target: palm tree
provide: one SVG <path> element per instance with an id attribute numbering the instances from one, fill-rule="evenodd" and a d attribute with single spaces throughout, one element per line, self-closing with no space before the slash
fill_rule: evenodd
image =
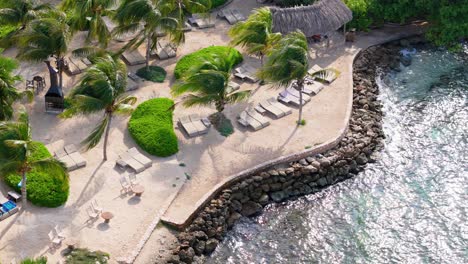
<path id="1" fill-rule="evenodd" d="M 14 60 L 6 57 L 0 56 L 0 120 L 7 120 L 12 118 L 13 114 L 13 103 L 26 95 L 31 102 L 33 96 L 33 92 L 29 91 L 19 92 L 14 86 L 15 82 L 20 81 L 21 77 L 18 75 L 14 75 L 13 72 L 18 68 L 18 63 Z"/>
<path id="2" fill-rule="evenodd" d="M 69 95 L 71 106 L 60 115 L 63 118 L 69 118 L 78 115 L 84 115 L 98 113 L 104 111 L 104 115 L 102 120 L 86 139 L 82 142 L 88 150 L 96 146 L 104 135 L 103 160 L 107 161 L 107 151 L 108 137 L 112 118 L 115 114 L 128 115 L 133 111 L 132 105 L 136 103 L 136 97 L 128 96 L 124 94 L 127 83 L 127 77 L 126 66 L 120 59 L 114 58 L 109 55 L 105 55 L 94 59 L 94 65 L 87 69 L 77 86 L 73 88 Z"/>
<path id="3" fill-rule="evenodd" d="M 299 115 L 298 124 L 300 124 L 302 120 L 302 94 L 305 78 L 307 76 L 309 67 L 308 60 L 308 44 L 305 35 L 299 31 L 290 33 L 280 39 L 271 49 L 268 53 L 267 62 L 258 72 L 258 76 L 264 80 L 270 82 L 279 87 L 288 87 L 291 83 L 295 81 L 297 85 L 295 86 L 300 95 Z"/>
<path id="4" fill-rule="evenodd" d="M 0 175 L 7 175 L 13 173 L 19 173 L 22 177 L 21 183 L 22 203 L 22 208 L 26 208 L 27 190 L 27 173 L 34 169 L 39 169 L 46 171 L 52 175 L 64 174 L 67 171 L 65 165 L 61 162 L 51 157 L 50 158 L 38 159 L 33 156 L 36 145 L 32 140 L 31 129 L 29 123 L 28 116 L 25 112 L 21 112 L 18 119 L 19 120 L 2 122 L 0 124 L 0 136 L 2 139 L 9 138 L 0 142 L 0 146 L 3 150 L 4 155 L 0 156 Z"/>
<path id="5" fill-rule="evenodd" d="M 18 58 L 27 61 L 39 62 L 47 60 L 51 57 L 53 57 L 56 63 L 59 77 L 59 86 L 61 90 L 63 86 L 63 72 L 65 64 L 64 57 L 68 50 L 68 46 L 72 38 L 72 32 L 66 21 L 66 17 L 65 13 L 54 10 L 32 21 L 22 33 L 18 35 L 19 47 Z"/>
<path id="6" fill-rule="evenodd" d="M 180 32 L 177 31 L 181 29 L 177 19 L 169 16 L 172 10 L 172 4 L 169 2 L 161 0 L 123 0 L 117 10 L 114 19 L 118 22 L 119 26 L 115 30 L 115 35 L 121 35 L 130 32 L 138 32 L 135 38 L 131 40 L 124 46 L 124 50 L 129 48 L 136 49 L 146 41 L 147 42 L 146 55 L 146 69 L 149 69 L 150 52 L 157 47 L 158 37 L 158 29 L 173 35 L 180 39 Z"/>
<path id="7" fill-rule="evenodd" d="M 246 21 L 242 21 L 235 24 L 229 31 L 229 35 L 232 39 L 230 43 L 233 46 L 240 46 L 246 49 L 247 54 L 260 57 L 263 66 L 263 58 L 273 44 L 281 38 L 281 34 L 277 33 L 272 33 L 272 15 L 270 10 L 266 7 L 256 9 L 249 17 Z"/>
<path id="8" fill-rule="evenodd" d="M 66 0 L 61 3 L 60 8 L 64 11 L 73 10 L 70 19 L 70 24 L 73 30 L 82 30 L 87 27 L 88 31 L 86 40 L 88 44 L 92 41 L 97 40 L 100 44 L 102 48 L 106 48 L 111 38 L 111 35 L 103 19 L 104 16 L 111 16 L 115 13 L 112 9 L 115 5 L 117 0 Z"/>
<path id="9" fill-rule="evenodd" d="M 229 104 L 245 100 L 250 96 L 250 91 L 232 91 L 229 87 L 229 81 L 232 69 L 234 67 L 233 63 L 224 59 L 230 55 L 226 54 L 228 56 L 214 56 L 212 60 L 203 62 L 200 66 L 190 69 L 188 74 L 176 83 L 172 88 L 171 92 L 173 96 L 178 96 L 185 93 L 189 93 L 183 100 L 183 105 L 186 107 L 190 107 L 196 105 L 209 106 L 214 104 L 219 114 L 224 110 L 226 104 Z"/>
<path id="10" fill-rule="evenodd" d="M 0 8 L 0 24 L 15 25 L 19 26 L 18 30 L 22 30 L 26 27 L 29 22 L 37 18 L 41 12 L 46 11 L 51 9 L 51 6 L 48 4 L 41 4 L 37 1 L 31 0 L 3 0 L 2 7 L 4 8 Z"/>

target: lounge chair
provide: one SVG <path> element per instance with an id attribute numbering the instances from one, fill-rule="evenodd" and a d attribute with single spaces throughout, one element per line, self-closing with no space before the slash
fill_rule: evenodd
<path id="1" fill-rule="evenodd" d="M 184 32 L 192 31 L 192 26 L 187 21 L 184 23 L 184 27 L 182 29 L 183 33 Z"/>
<path id="2" fill-rule="evenodd" d="M 234 76 L 239 78 L 245 81 L 246 80 L 247 80 L 253 83 L 258 82 L 259 80 L 255 75 L 255 69 L 250 67 L 246 65 L 236 68 L 235 71 Z"/>
<path id="3" fill-rule="evenodd" d="M 178 125 L 183 128 L 183 129 L 187 134 L 189 137 L 193 137 L 199 135 L 197 127 L 193 124 L 188 116 L 184 117 L 179 118 Z"/>
<path id="4" fill-rule="evenodd" d="M 95 212 L 99 214 L 102 212 L 102 209 L 98 204 L 96 200 L 93 200 L 91 203 L 91 207 L 93 210 Z"/>
<path id="5" fill-rule="evenodd" d="M 69 155 L 64 155 L 66 156 L 60 157 L 59 156 L 58 160 L 64 163 L 68 171 L 72 171 L 78 168 L 77 164 L 76 163 Z"/>
<path id="6" fill-rule="evenodd" d="M 136 82 L 141 80 L 141 78 L 139 76 L 132 72 L 128 72 L 127 75 L 130 79 Z"/>
<path id="7" fill-rule="evenodd" d="M 133 51 L 128 50 L 122 53 L 122 57 L 129 66 L 137 65 L 145 63 L 146 61 L 145 57 L 138 52 L 138 50 L 131 50 Z"/>
<path id="8" fill-rule="evenodd" d="M 231 93 L 240 89 L 240 85 L 235 82 L 230 81 L 228 84 L 228 93 Z"/>
<path id="9" fill-rule="evenodd" d="M 317 81 L 323 82 L 329 84 L 331 83 L 338 78 L 339 73 L 338 75 L 336 72 L 333 71 L 329 74 L 319 74 L 319 75 L 314 77 L 313 79 Z M 317 65 L 313 65 L 308 71 L 309 75 L 311 75 L 317 72 L 325 70 L 323 68 Z"/>
<path id="10" fill-rule="evenodd" d="M 60 246 L 62 242 L 62 240 L 54 235 L 52 231 L 51 230 L 48 234 L 48 235 L 50 242 L 50 248 L 55 248 L 60 247 Z"/>
<path id="11" fill-rule="evenodd" d="M 144 165 L 146 169 L 152 166 L 153 161 L 141 153 L 134 147 L 127 151 L 132 157 L 140 163 Z"/>
<path id="12" fill-rule="evenodd" d="M 177 47 L 170 43 L 168 43 L 163 47 L 158 43 L 159 48 L 158 49 L 154 55 L 156 55 L 159 60 L 164 60 L 176 57 L 177 53 Z"/>
<path id="13" fill-rule="evenodd" d="M 238 22 L 238 19 L 232 14 L 232 10 L 228 9 L 224 9 L 226 10 L 223 10 L 218 13 L 218 17 L 226 19 L 228 22 L 228 23 L 232 25 Z"/>
<path id="14" fill-rule="evenodd" d="M 128 167 L 132 169 L 137 173 L 139 173 L 145 170 L 146 168 L 144 165 L 135 159 L 133 157 L 130 153 L 126 152 L 124 152 L 124 153 L 120 155 L 120 158 L 121 159 L 117 160 L 117 164 L 122 167 Z"/>
<path id="15" fill-rule="evenodd" d="M 209 129 L 201 120 L 200 116 L 197 114 L 191 114 L 189 117 L 189 118 L 191 122 L 196 128 L 198 132 L 198 135 L 204 134 L 208 133 Z"/>
<path id="16" fill-rule="evenodd" d="M 231 11 L 233 16 L 235 17 L 237 21 L 242 21 L 246 20 L 246 17 L 237 9 L 232 9 Z"/>
<path id="17" fill-rule="evenodd" d="M 69 155 L 69 157 L 75 162 L 77 169 L 83 167 L 85 167 L 87 163 L 83 156 L 78 152 L 75 152 Z"/>
<path id="18" fill-rule="evenodd" d="M 312 95 L 313 96 L 318 94 L 324 87 L 325 86 L 321 83 L 316 81 L 314 81 L 311 79 L 307 79 L 304 85 L 303 92 L 304 93 L 308 95 Z"/>
<path id="19" fill-rule="evenodd" d="M 270 121 L 265 117 L 261 115 L 253 109 L 249 109 L 248 111 L 247 109 L 247 114 L 253 118 L 261 123 L 263 127 L 269 126 L 270 125 Z"/>
<path id="20" fill-rule="evenodd" d="M 302 100 L 306 101 L 304 102 L 309 102 L 311 99 L 311 97 L 296 89 L 292 87 L 288 87 L 286 90 L 288 93 L 298 98 L 300 98 L 300 93 L 302 93 Z"/>
<path id="21" fill-rule="evenodd" d="M 301 105 L 300 101 L 298 97 L 292 95 L 285 90 L 280 93 L 277 100 L 285 104 L 291 104 L 297 106 Z M 302 105 L 305 105 L 307 102 L 304 100 L 302 100 Z"/>
<path id="22" fill-rule="evenodd" d="M 57 237 L 62 240 L 66 238 L 65 237 L 62 231 L 60 230 L 59 229 L 58 225 L 55 225 L 54 228 L 55 233 L 56 237 Z"/>
<path id="23" fill-rule="evenodd" d="M 67 58 L 65 61 L 65 71 L 70 75 L 76 75 L 81 73 L 82 71 L 79 67 L 70 60 L 70 58 Z"/>
<path id="24" fill-rule="evenodd" d="M 98 213 L 94 211 L 94 209 L 89 206 L 90 207 L 87 207 L 86 211 L 90 219 L 95 219 L 99 217 L 99 214 Z"/>
<path id="25" fill-rule="evenodd" d="M 81 58 L 82 62 L 89 67 L 90 66 L 92 65 L 92 62 L 87 58 Z"/>
<path id="26" fill-rule="evenodd" d="M 67 155 L 67 152 L 62 148 L 59 149 L 54 152 L 54 156 L 57 158 L 59 158 L 63 157 Z"/>
<path id="27" fill-rule="evenodd" d="M 210 14 L 206 15 L 200 14 L 192 14 L 192 16 L 193 17 L 189 18 L 189 22 L 193 25 L 194 25 L 201 29 L 215 27 L 215 24 L 212 22 L 213 20 Z"/>
<path id="28" fill-rule="evenodd" d="M 286 113 L 280 109 L 278 108 L 270 102 L 266 100 L 261 102 L 260 101 L 260 106 L 266 110 L 268 112 L 274 116 L 276 117 L 274 118 L 280 118 L 286 115 Z"/>
<path id="29" fill-rule="evenodd" d="M 266 101 L 270 103 L 275 107 L 279 109 L 285 113 L 285 115 L 293 114 L 291 108 L 288 107 L 284 105 L 279 102 L 273 97 L 270 98 L 266 100 Z"/>
<path id="30" fill-rule="evenodd" d="M 69 155 L 73 153 L 78 151 L 78 149 L 74 144 L 70 144 L 64 147 L 65 152 Z"/>
<path id="31" fill-rule="evenodd" d="M 136 82 L 131 78 L 127 78 L 127 82 L 126 91 L 132 91 L 138 89 L 139 86 L 137 82 Z"/>
<path id="32" fill-rule="evenodd" d="M 250 126 L 251 127 L 256 131 L 261 129 L 265 127 L 262 123 L 255 119 L 247 113 L 248 112 L 244 110 L 239 114 L 238 121 L 240 124 L 246 127 Z"/>

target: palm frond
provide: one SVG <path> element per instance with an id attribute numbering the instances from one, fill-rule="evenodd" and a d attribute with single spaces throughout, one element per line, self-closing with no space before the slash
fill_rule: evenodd
<path id="1" fill-rule="evenodd" d="M 105 132 L 107 126 L 110 120 L 110 116 L 106 114 L 103 119 L 98 125 L 91 133 L 91 134 L 82 141 L 82 143 L 85 147 L 87 151 L 88 150 L 95 147 L 100 141 Z"/>
<path id="2" fill-rule="evenodd" d="M 47 159 L 43 159 L 29 162 L 30 167 L 39 169 L 42 171 L 47 171 L 49 175 L 68 177 L 67 169 L 65 164 L 62 162 L 54 158 L 45 158 Z"/>

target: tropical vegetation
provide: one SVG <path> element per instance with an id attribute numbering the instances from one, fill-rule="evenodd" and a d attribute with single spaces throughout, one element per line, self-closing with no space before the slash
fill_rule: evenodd
<path id="1" fill-rule="evenodd" d="M 290 86 L 293 82 L 297 83 L 294 87 L 299 91 L 300 96 L 299 101 L 303 102 L 302 95 L 305 79 L 308 74 L 309 65 L 308 60 L 308 44 L 305 36 L 301 31 L 296 31 L 282 37 L 271 49 L 268 54 L 267 60 L 264 66 L 258 71 L 258 76 L 262 79 L 273 84 L 273 86 L 284 88 Z M 297 124 L 300 124 L 302 120 L 302 107 L 303 103 L 299 104 L 299 115 Z"/>
<path id="2" fill-rule="evenodd" d="M 5 57 L 0 55 L 0 120 L 7 120 L 12 118 L 14 110 L 13 107 L 13 103 L 18 100 L 25 96 L 32 100 L 33 95 L 32 91 L 27 91 L 19 92 L 15 87 L 15 83 L 21 80 L 21 76 L 12 73 L 18 68 L 18 63 L 13 59 Z M 0 54 L 2 51 L 0 48 Z"/>
<path id="3" fill-rule="evenodd" d="M 65 263 L 68 264 L 83 264 L 96 263 L 103 264 L 108 263 L 110 256 L 108 253 L 101 251 L 90 251 L 89 249 L 83 248 L 76 248 L 65 254 L 66 258 Z"/>
<path id="4" fill-rule="evenodd" d="M 128 128 L 131 136 L 142 149 L 155 156 L 164 157 L 170 156 L 178 152 L 178 143 L 173 126 L 173 114 L 174 102 L 168 98 L 155 98 L 144 102 L 137 107 L 133 113 L 128 124 Z"/>
<path id="5" fill-rule="evenodd" d="M 16 120 L 0 122 L 0 175 L 4 176 L 6 183 L 16 190 L 21 190 L 23 205 L 24 209 L 26 206 L 26 198 L 36 205 L 50 207 L 56 207 L 65 203 L 68 197 L 69 188 L 68 175 L 64 164 L 52 157 L 43 144 L 32 140 L 31 131 L 27 114 L 22 111 Z"/>
<path id="6" fill-rule="evenodd" d="M 165 80 L 167 72 L 162 68 L 158 66 L 149 66 L 148 68 L 144 67 L 137 70 L 136 74 L 140 77 L 150 81 L 155 82 L 161 83 Z"/>
<path id="7" fill-rule="evenodd" d="M 68 22 L 74 31 L 87 30 L 86 42 L 89 43 L 93 41 L 98 41 L 98 42 L 102 48 L 106 48 L 111 38 L 111 33 L 108 29 L 103 19 L 104 16 L 110 17 L 114 14 L 114 10 L 112 8 L 116 5 L 116 0 L 65 0 L 61 2 L 60 7 L 64 12 L 68 12 Z"/>
<path id="8" fill-rule="evenodd" d="M 86 139 L 82 142 L 88 150 L 96 146 L 104 136 L 103 157 L 104 161 L 107 160 L 107 150 L 108 138 L 112 119 L 114 115 L 130 115 L 133 110 L 132 105 L 136 104 L 136 97 L 126 95 L 125 91 L 127 83 L 127 72 L 125 64 L 119 59 L 105 54 L 104 56 L 95 58 L 93 66 L 89 67 L 83 75 L 78 84 L 72 90 L 69 94 L 68 99 L 70 105 L 60 116 L 63 118 L 68 118 L 79 115 L 86 115 L 99 113 L 103 113 L 103 117 L 97 126 Z"/>
<path id="9" fill-rule="evenodd" d="M 72 38 L 72 31 L 67 23 L 66 14 L 57 10 L 47 12 L 47 15 L 42 16 L 30 22 L 24 31 L 18 34 L 18 45 L 19 47 L 18 58 L 25 61 L 40 62 L 45 61 L 52 57 L 54 58 L 58 72 L 59 86 L 61 90 L 63 87 L 63 73 L 65 65 L 65 56 L 68 50 L 70 42 Z"/>
<path id="10" fill-rule="evenodd" d="M 21 261 L 21 264 L 47 264 L 47 257 L 43 256 L 44 257 L 39 257 L 35 259 L 31 258 L 28 258 Z"/>
<path id="11" fill-rule="evenodd" d="M 243 60 L 242 54 L 234 48 L 223 46 L 209 46 L 211 47 L 204 48 L 197 51 L 184 56 L 178 61 L 175 67 L 174 74 L 175 78 L 179 79 L 183 77 L 189 73 L 191 68 L 199 68 L 204 62 L 212 60 L 214 58 L 220 58 L 218 57 L 228 55 L 223 59 L 228 63 L 234 66 L 242 62 Z"/>
<path id="12" fill-rule="evenodd" d="M 272 15 L 268 7 L 255 9 L 246 21 L 242 21 L 235 24 L 229 31 L 229 35 L 231 38 L 230 44 L 234 46 L 240 46 L 244 48 L 247 54 L 260 57 L 262 64 L 264 56 L 275 42 L 276 42 L 281 38 L 281 34 L 277 33 L 272 33 Z"/>

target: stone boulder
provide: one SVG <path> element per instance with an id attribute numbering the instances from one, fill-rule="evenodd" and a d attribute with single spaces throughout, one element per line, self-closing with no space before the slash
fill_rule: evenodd
<path id="1" fill-rule="evenodd" d="M 216 248 L 219 242 L 218 241 L 218 240 L 212 238 L 210 239 L 206 242 L 205 249 L 205 253 L 208 254 L 212 253 Z"/>
<path id="2" fill-rule="evenodd" d="M 247 201 L 242 205 L 242 209 L 240 213 L 244 216 L 248 217 L 256 215 L 260 213 L 262 213 L 261 212 L 263 208 L 260 204 L 252 201 Z"/>

